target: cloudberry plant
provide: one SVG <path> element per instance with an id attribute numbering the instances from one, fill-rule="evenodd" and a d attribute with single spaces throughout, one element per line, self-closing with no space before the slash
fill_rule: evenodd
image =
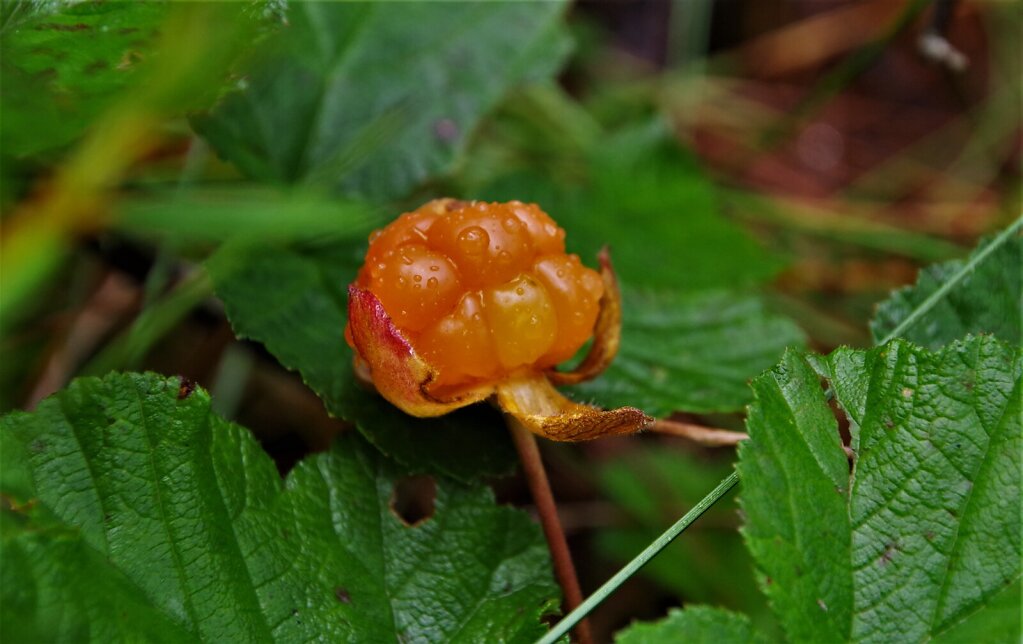
<path id="1" fill-rule="evenodd" d="M 583 266 L 578 256 L 565 253 L 565 231 L 535 204 L 471 202 L 440 198 L 406 214 L 372 235 L 365 262 L 349 290 L 349 321 L 344 336 L 356 352 L 356 372 L 396 406 L 415 416 L 435 416 L 495 395 L 499 406 L 534 432 L 558 440 L 585 440 L 607 434 L 633 432 L 650 421 L 640 410 L 625 408 L 604 412 L 568 401 L 551 384 L 569 384 L 597 376 L 616 353 L 620 329 L 620 304 L 616 281 L 606 253 L 601 256 L 601 273 Z M 589 353 L 573 372 L 556 372 L 553 367 L 574 355 L 591 336 L 595 338 Z"/>
<path id="2" fill-rule="evenodd" d="M 607 251 L 601 252 L 601 273 L 584 267 L 577 256 L 565 254 L 565 232 L 535 204 L 468 202 L 446 199 L 431 201 L 372 235 L 365 263 L 349 290 L 349 321 L 344 335 L 355 351 L 356 373 L 389 401 L 415 416 L 435 416 L 490 397 L 504 412 L 534 498 L 569 612 L 582 602 L 581 592 L 533 434 L 571 442 L 634 432 L 653 420 L 635 407 L 603 411 L 567 400 L 552 384 L 570 384 L 599 375 L 616 354 L 620 332 L 620 295 Z M 572 372 L 557 372 L 552 367 L 573 355 L 592 334 L 595 339 L 588 354 Z M 579 641 L 590 642 L 588 627 L 581 623 L 575 632 Z"/>

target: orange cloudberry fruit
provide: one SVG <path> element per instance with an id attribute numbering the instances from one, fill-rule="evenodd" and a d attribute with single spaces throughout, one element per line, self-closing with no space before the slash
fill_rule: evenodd
<path id="1" fill-rule="evenodd" d="M 470 202 L 440 198 L 406 214 L 372 235 L 365 262 L 349 291 L 349 320 L 344 338 L 354 348 L 356 374 L 399 408 L 414 416 L 436 416 L 488 398 L 532 431 L 555 440 L 573 441 L 634 432 L 652 420 L 639 410 L 629 407 L 603 411 L 567 400 L 553 385 L 578 383 L 602 373 L 617 351 L 621 322 L 620 296 L 607 251 L 600 253 L 601 273 L 585 267 L 577 256 L 565 254 L 565 232 L 535 204 Z M 554 366 L 573 356 L 591 336 L 595 339 L 586 357 L 572 372 L 555 371 Z"/>
<path id="2" fill-rule="evenodd" d="M 565 255 L 564 231 L 535 204 L 471 202 L 438 199 L 406 214 L 372 236 L 367 258 L 355 284 L 373 293 L 416 351 L 437 370 L 436 389 L 504 376 L 520 368 L 548 368 L 571 357 L 592 334 L 604 286 L 597 272 L 582 265 L 577 255 Z"/>

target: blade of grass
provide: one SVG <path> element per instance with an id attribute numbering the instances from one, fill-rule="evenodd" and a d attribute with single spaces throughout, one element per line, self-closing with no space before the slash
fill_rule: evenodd
<path id="1" fill-rule="evenodd" d="M 204 270 L 198 270 L 183 281 L 172 291 L 154 302 L 141 313 L 131 326 L 106 347 L 79 371 L 81 375 L 102 375 L 111 371 L 135 368 L 149 350 L 199 304 L 212 295 L 212 283 Z"/>
<path id="2" fill-rule="evenodd" d="M 1003 231 L 982 250 L 978 252 L 955 274 L 937 289 L 915 309 L 894 329 L 877 344 L 882 345 L 899 336 L 914 324 L 924 315 L 978 265 L 982 262 L 995 250 L 1007 241 L 1023 227 L 1023 217 L 1021 217 Z"/>
<path id="3" fill-rule="evenodd" d="M 557 641 L 627 580 L 658 554 L 707 510 L 733 488 L 738 481 L 738 474 L 734 471 L 688 512 L 589 597 L 573 610 L 542 638 L 535 644 L 551 644 Z"/>

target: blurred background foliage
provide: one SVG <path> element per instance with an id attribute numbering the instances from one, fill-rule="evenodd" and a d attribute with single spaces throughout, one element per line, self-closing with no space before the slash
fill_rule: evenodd
<path id="1" fill-rule="evenodd" d="M 371 228 L 437 195 L 537 201 L 568 230 L 569 247 L 589 262 L 600 245 L 611 243 L 627 297 L 626 339 L 616 372 L 582 392 L 598 402 L 641 404 L 655 413 L 727 428 L 739 428 L 748 379 L 774 362 L 785 346 L 869 346 L 871 308 L 926 263 L 963 257 L 979 238 L 1020 214 L 1020 15 L 1017 3 L 994 0 L 720 0 L 488 4 L 137 3 L 27 1 L 3 2 L 0 29 L 2 255 L 0 259 L 0 410 L 31 407 L 78 375 L 131 369 L 183 375 L 211 389 L 218 411 L 252 429 L 282 470 L 349 427 L 339 417 L 395 428 L 394 412 L 347 396 L 349 354 L 341 339 L 344 289 Z M 650 435 L 570 447 L 544 446 L 585 591 L 592 590 L 728 472 L 735 454 Z M 691 600 L 746 612 L 762 631 L 776 633 L 740 538 L 735 504 L 722 503 L 594 615 L 594 626 L 604 634 Z M 440 454 L 452 443 L 400 428 L 367 436 L 396 459 L 427 453 L 454 477 L 471 476 L 458 466 L 489 441 L 487 433 Z M 923 55 L 919 39 L 932 31 L 943 35 L 968 64 Z M 528 504 L 524 486 L 515 478 L 494 478 L 501 500 Z M 479 467 L 487 477 L 506 471 L 510 464 L 500 454 Z M 437 432 L 487 424 L 473 415 Z M 322 310 L 307 332 L 294 325 Z"/>

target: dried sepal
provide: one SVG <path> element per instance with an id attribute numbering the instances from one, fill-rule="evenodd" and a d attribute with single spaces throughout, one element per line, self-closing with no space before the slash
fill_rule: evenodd
<path id="1" fill-rule="evenodd" d="M 632 434 L 646 427 L 654 420 L 638 409 L 626 407 L 606 411 L 571 401 L 561 394 L 543 374 L 532 374 L 504 381 L 497 385 L 497 402 L 502 411 L 514 418 L 532 432 L 551 440 L 573 442 L 590 440 L 607 436 Z"/>
<path id="2" fill-rule="evenodd" d="M 349 327 L 356 350 L 355 369 L 361 380 L 370 382 L 383 397 L 408 414 L 419 417 L 439 416 L 485 399 L 493 393 L 493 385 L 471 387 L 452 392 L 442 400 L 431 395 L 430 386 L 437 376 L 435 370 L 417 354 L 409 342 L 395 325 L 374 294 L 353 284 L 349 286 Z"/>
<path id="3" fill-rule="evenodd" d="M 550 381 L 557 385 L 571 385 L 595 378 L 605 370 L 613 360 L 617 353 L 620 345 L 622 312 L 621 295 L 616 275 L 610 259 L 609 249 L 605 246 L 599 253 L 600 273 L 604 288 L 600 303 L 600 311 L 594 327 L 594 339 L 589 351 L 580 364 L 572 371 L 562 372 L 551 369 L 545 373 Z"/>

